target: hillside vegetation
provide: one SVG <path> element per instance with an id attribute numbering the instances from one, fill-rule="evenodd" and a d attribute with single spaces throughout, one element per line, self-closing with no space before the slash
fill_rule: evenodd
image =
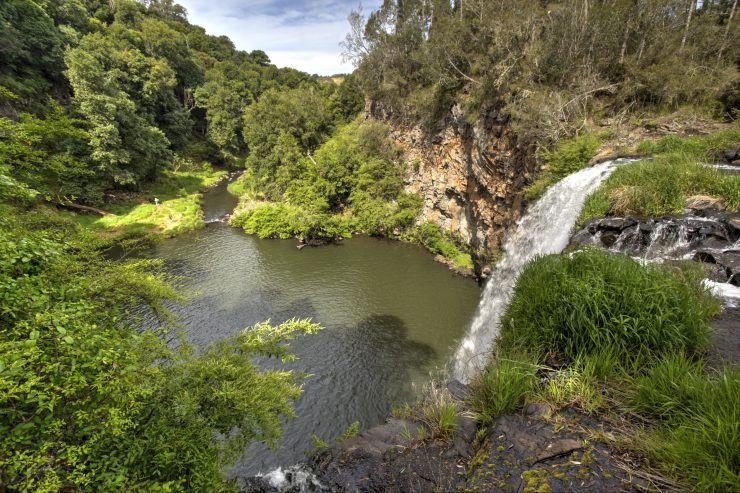
<path id="1" fill-rule="evenodd" d="M 631 112 L 672 110 L 687 104 L 724 118 L 732 117 L 739 105 L 740 85 L 737 62 L 740 46 L 734 2 L 723 0 L 652 0 L 647 2 L 576 0 L 541 1 L 517 0 L 498 2 L 483 0 L 385 0 L 378 9 L 367 14 L 357 10 L 350 16 L 351 30 L 344 43 L 345 56 L 357 65 L 356 74 L 367 96 L 433 125 L 456 102 L 461 103 L 473 119 L 481 107 L 494 107 L 511 116 L 520 134 L 546 144 L 580 132 L 593 117 L 608 117 L 618 120 Z"/>

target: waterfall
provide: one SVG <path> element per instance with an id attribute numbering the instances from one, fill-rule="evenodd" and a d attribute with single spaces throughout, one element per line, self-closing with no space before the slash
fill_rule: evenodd
<path id="1" fill-rule="evenodd" d="M 499 321 L 511 297 L 519 274 L 527 262 L 537 256 L 561 252 L 569 243 L 570 235 L 587 195 L 595 189 L 624 159 L 603 162 L 570 175 L 551 187 L 537 202 L 530 206 L 518 223 L 516 228 L 506 239 L 503 246 L 503 255 L 493 269 L 484 289 L 475 319 L 455 355 L 454 366 L 454 377 L 463 382 L 468 382 L 473 375 L 484 367 L 493 342 L 499 331 Z"/>

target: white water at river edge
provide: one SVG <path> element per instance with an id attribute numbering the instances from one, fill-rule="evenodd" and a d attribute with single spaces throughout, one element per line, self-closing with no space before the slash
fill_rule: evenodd
<path id="1" fill-rule="evenodd" d="M 510 300 L 519 274 L 528 261 L 537 256 L 559 253 L 568 245 L 572 229 L 579 215 L 587 196 L 620 164 L 629 160 L 607 161 L 570 175 L 551 187 L 543 196 L 527 209 L 526 213 L 518 222 L 516 228 L 506 239 L 503 246 L 503 255 L 493 269 L 484 289 L 475 319 L 455 355 L 453 376 L 465 384 L 483 368 L 491 352 L 491 346 L 498 334 L 500 319 Z"/>

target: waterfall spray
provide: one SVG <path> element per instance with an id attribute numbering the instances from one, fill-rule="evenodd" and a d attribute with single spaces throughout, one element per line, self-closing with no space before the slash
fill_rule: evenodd
<path id="1" fill-rule="evenodd" d="M 519 274 L 527 262 L 537 256 L 561 252 L 568 244 L 571 232 L 587 196 L 621 163 L 627 161 L 621 159 L 602 163 L 570 175 L 551 187 L 537 202 L 530 206 L 518 223 L 516 228 L 506 239 L 503 246 L 503 256 L 495 266 L 486 284 L 476 316 L 466 336 L 455 354 L 454 377 L 463 382 L 468 382 L 472 376 L 483 368 L 491 349 L 491 345 L 499 333 L 499 321 L 511 297 Z"/>

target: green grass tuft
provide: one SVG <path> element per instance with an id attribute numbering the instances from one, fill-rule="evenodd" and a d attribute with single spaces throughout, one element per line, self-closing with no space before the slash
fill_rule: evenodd
<path id="1" fill-rule="evenodd" d="M 609 254 L 595 249 L 588 249 L 569 256 L 556 255 L 539 258 L 527 265 L 518 280 L 513 299 L 502 318 L 500 343 L 503 348 L 524 347 L 571 361 L 583 355 L 613 352 L 618 361 L 646 361 L 659 355 L 677 351 L 694 352 L 704 350 L 709 340 L 709 317 L 719 310 L 719 306 L 701 284 L 701 273 L 693 269 L 667 269 L 660 266 L 643 266 L 626 256 Z"/>
<path id="2" fill-rule="evenodd" d="M 551 150 L 545 150 L 542 154 L 544 164 L 537 180 L 527 187 L 524 192 L 525 199 L 534 200 L 541 196 L 550 186 L 569 175 L 585 167 L 594 155 L 599 146 L 606 136 L 605 134 L 588 133 L 578 137 L 561 141 Z"/>
<path id="3" fill-rule="evenodd" d="M 668 136 L 656 141 L 645 141 L 637 147 L 641 153 L 654 155 L 653 159 L 623 166 L 619 168 L 593 193 L 588 197 L 577 223 L 582 225 L 587 219 L 609 215 L 633 215 L 641 217 L 655 217 L 683 212 L 687 197 L 695 195 L 706 195 L 721 199 L 728 210 L 737 210 L 740 206 L 740 176 L 727 174 L 702 164 L 714 161 L 721 150 L 740 141 L 740 131 L 733 129 L 707 136 L 697 137 L 686 137 Z"/>
<path id="4" fill-rule="evenodd" d="M 740 381 L 740 369 L 736 367 L 727 368 L 719 372 L 707 373 L 701 363 L 691 362 L 682 355 L 672 355 L 659 362 L 645 375 L 635 380 L 632 401 L 635 410 L 645 415 L 660 419 L 660 425 L 653 429 L 643 446 L 658 462 L 662 470 L 693 485 L 697 491 L 734 491 L 740 483 Z"/>
<path id="5" fill-rule="evenodd" d="M 491 362 L 477 380 L 472 383 L 471 394 L 471 404 L 478 415 L 479 421 L 485 424 L 490 422 L 496 417 L 516 411 L 524 403 L 525 397 L 533 391 L 536 383 L 537 359 L 533 355 L 523 352 L 508 352 L 506 355 L 502 355 Z"/>

